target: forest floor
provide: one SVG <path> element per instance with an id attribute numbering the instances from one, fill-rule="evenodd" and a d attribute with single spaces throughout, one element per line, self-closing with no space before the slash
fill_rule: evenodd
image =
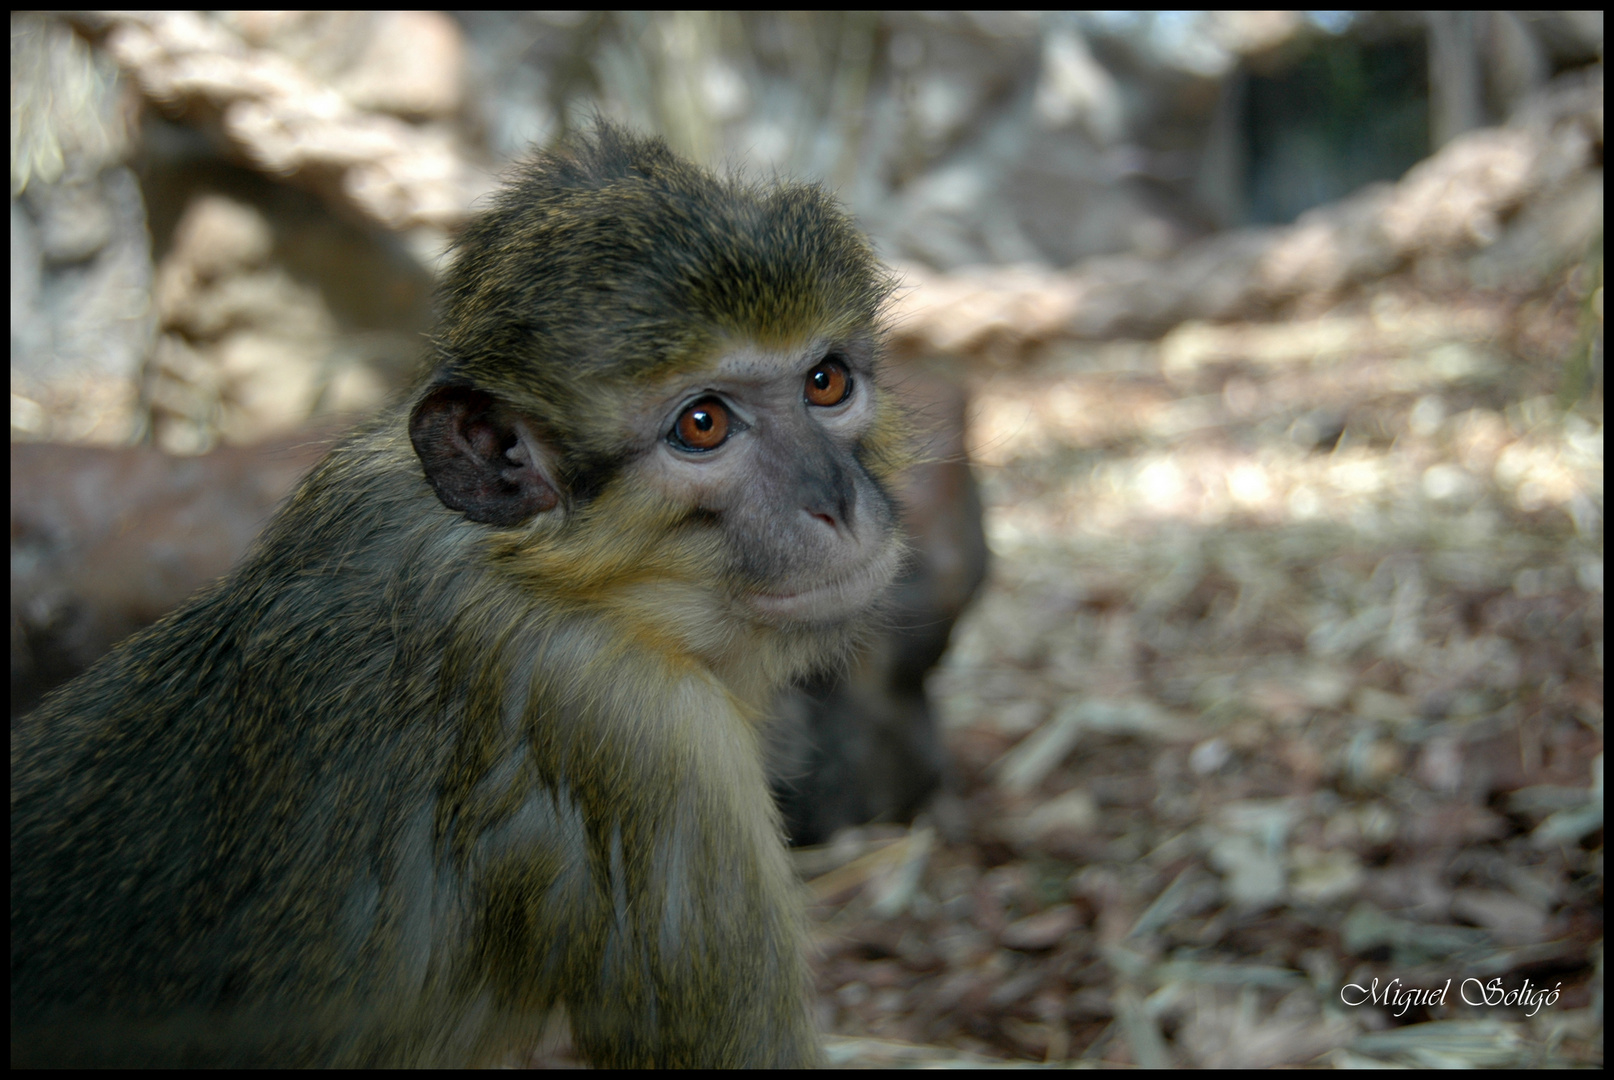
<path id="1" fill-rule="evenodd" d="M 1424 294 L 1400 279 L 1313 318 L 1267 324 L 1182 326 L 1160 342 L 1062 346 L 1016 366 L 975 373 L 971 453 L 985 493 L 993 569 L 930 686 L 955 764 L 950 794 L 912 828 L 869 826 L 809 856 L 823 1022 L 837 1063 L 866 1065 L 1002 1059 L 1143 1066 L 1600 1065 L 1603 1054 L 1603 426 L 1600 263 L 1549 295 Z"/>

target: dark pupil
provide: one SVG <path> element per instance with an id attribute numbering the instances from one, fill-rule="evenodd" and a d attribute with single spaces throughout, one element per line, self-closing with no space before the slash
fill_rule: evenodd
<path id="1" fill-rule="evenodd" d="M 703 409 L 695 411 L 692 415 L 692 420 L 697 430 L 704 432 L 708 431 L 714 426 L 714 419 L 710 412 Z"/>
<path id="2" fill-rule="evenodd" d="M 815 388 L 819 390 L 826 390 L 830 384 L 831 378 L 828 372 L 821 369 L 813 372 L 812 377 Z"/>

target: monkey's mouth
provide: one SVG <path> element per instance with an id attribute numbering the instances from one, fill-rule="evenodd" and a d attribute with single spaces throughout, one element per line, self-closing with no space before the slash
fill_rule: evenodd
<path id="1" fill-rule="evenodd" d="M 859 567 L 836 579 L 788 592 L 752 592 L 747 599 L 752 608 L 769 623 L 826 623 L 846 620 L 862 613 L 874 605 L 897 575 L 902 559 L 902 545 L 890 542 Z"/>

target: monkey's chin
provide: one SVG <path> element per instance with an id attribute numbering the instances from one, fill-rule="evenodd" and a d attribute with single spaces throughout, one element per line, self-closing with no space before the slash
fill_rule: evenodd
<path id="1" fill-rule="evenodd" d="M 764 622 L 774 625 L 832 625 L 853 619 L 872 608 L 895 578 L 902 561 L 902 546 L 893 542 L 855 570 L 836 580 L 796 591 L 779 593 L 755 592 L 746 596 L 750 607 Z"/>

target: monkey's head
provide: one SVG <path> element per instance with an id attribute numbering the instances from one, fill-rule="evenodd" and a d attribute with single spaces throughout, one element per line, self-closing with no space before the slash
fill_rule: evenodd
<path id="1" fill-rule="evenodd" d="M 905 437 L 891 400 L 876 380 L 881 312 L 891 281 L 848 216 L 817 186 L 781 183 L 761 186 L 716 177 L 673 154 L 660 140 L 637 138 L 602 122 L 591 134 L 529 163 L 463 236 L 445 290 L 436 369 L 413 403 L 409 435 L 441 507 L 483 528 L 497 563 L 553 604 L 619 606 L 689 630 L 716 613 L 725 627 L 808 629 L 843 623 L 866 610 L 893 577 L 903 556 L 888 484 L 902 463 Z"/>

